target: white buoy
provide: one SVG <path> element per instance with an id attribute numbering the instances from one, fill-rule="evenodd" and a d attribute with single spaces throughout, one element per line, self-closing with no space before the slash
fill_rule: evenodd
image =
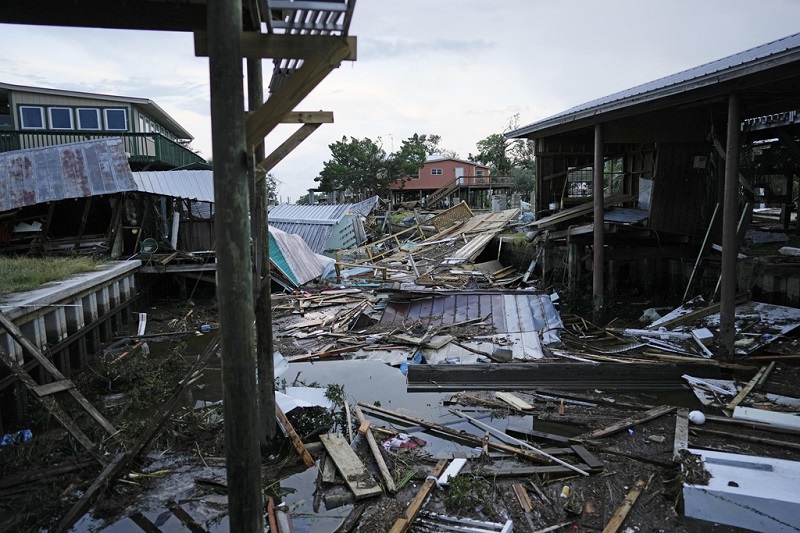
<path id="1" fill-rule="evenodd" d="M 703 412 L 697 410 L 693 410 L 688 415 L 688 420 L 692 423 L 696 425 L 702 425 L 707 420 Z"/>

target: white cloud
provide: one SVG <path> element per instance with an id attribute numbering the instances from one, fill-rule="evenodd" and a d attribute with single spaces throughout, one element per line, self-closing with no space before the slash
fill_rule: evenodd
<path id="1" fill-rule="evenodd" d="M 314 185 L 313 179 L 330 156 L 328 145 L 344 136 L 382 138 L 386 149 L 398 148 L 401 141 L 415 133 L 439 133 L 443 145 L 466 157 L 478 140 L 505 128 L 509 117 L 518 112 L 524 125 L 578 104 L 756 46 L 796 32 L 800 3 L 793 0 L 771 0 L 755 6 L 749 0 L 595 1 L 505 0 L 499 3 L 474 0 L 406 0 L 399 2 L 359 0 L 350 33 L 359 37 L 359 61 L 342 65 L 317 87 L 297 109 L 334 111 L 336 124 L 324 125 L 273 170 L 281 182 L 280 195 L 294 199 Z M 192 34 L 168 33 L 5 25 L 0 43 L 0 79 L 4 82 L 151 98 L 196 136 L 192 146 L 211 156 L 211 126 L 209 117 L 208 60 L 194 57 Z M 268 148 L 278 146 L 295 128 L 282 125 L 266 141 Z M 263 64 L 268 77 L 271 62 Z"/>

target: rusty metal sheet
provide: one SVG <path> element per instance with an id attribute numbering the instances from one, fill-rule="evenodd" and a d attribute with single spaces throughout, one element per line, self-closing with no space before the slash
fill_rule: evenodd
<path id="1" fill-rule="evenodd" d="M 14 151 L 0 154 L 0 212 L 32 205 L 71 198 L 78 198 L 137 190 L 129 167 L 122 140 L 117 137 L 55 146 Z"/>

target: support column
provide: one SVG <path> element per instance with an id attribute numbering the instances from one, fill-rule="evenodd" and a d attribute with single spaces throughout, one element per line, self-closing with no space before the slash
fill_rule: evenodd
<path id="1" fill-rule="evenodd" d="M 217 295 L 219 308 L 228 493 L 229 497 L 230 532 L 263 533 L 263 517 L 260 482 L 261 478 L 257 404 L 255 347 L 253 327 L 254 319 L 250 242 L 247 158 L 245 144 L 243 79 L 241 37 L 243 25 L 242 4 L 239 0 L 219 0 L 207 3 L 213 164 L 216 213 L 215 234 L 218 284 Z"/>
<path id="2" fill-rule="evenodd" d="M 593 235 L 593 320 L 599 324 L 605 304 L 604 270 L 604 151 L 603 128 L 602 123 L 597 123 L 595 127 L 593 177 L 593 198 L 594 202 Z"/>
<path id="3" fill-rule="evenodd" d="M 736 282 L 736 268 L 739 242 L 737 233 L 738 211 L 737 207 L 740 146 L 740 125 L 741 121 L 740 98 L 737 93 L 732 93 L 729 97 L 724 191 L 721 278 L 720 320 L 720 332 L 723 359 L 732 359 L 734 355 Z"/>
<path id="4" fill-rule="evenodd" d="M 262 452 L 266 452 L 276 435 L 273 344 L 271 305 L 271 287 L 268 224 L 268 194 L 266 176 L 260 179 L 254 175 L 250 181 L 254 184 L 253 220 L 255 249 L 253 255 L 256 264 L 255 291 L 255 315 L 257 336 L 256 340 L 258 379 L 260 440 Z M 262 59 L 247 59 L 248 97 L 248 109 L 254 109 L 263 104 L 264 100 Z M 261 142 L 253 151 L 255 163 L 263 161 L 265 157 L 265 146 Z M 309 191 L 309 204 L 313 203 L 313 192 Z"/>

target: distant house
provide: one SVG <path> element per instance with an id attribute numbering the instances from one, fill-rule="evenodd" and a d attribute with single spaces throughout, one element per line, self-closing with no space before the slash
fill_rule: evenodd
<path id="1" fill-rule="evenodd" d="M 492 177 L 488 167 L 477 163 L 440 154 L 433 154 L 426 157 L 426 162 L 416 175 L 390 185 L 392 203 L 398 203 L 418 200 L 428 207 L 446 207 L 463 200 L 473 206 L 492 201 L 487 197 L 498 189 L 509 189 L 514 185 L 508 177 Z"/>
<path id="2" fill-rule="evenodd" d="M 0 152 L 37 148 L 112 137 L 123 138 L 125 151 L 132 170 L 167 170 L 177 168 L 210 168 L 204 159 L 185 146 L 193 139 L 192 135 L 151 99 L 107 95 L 0 83 Z"/>

